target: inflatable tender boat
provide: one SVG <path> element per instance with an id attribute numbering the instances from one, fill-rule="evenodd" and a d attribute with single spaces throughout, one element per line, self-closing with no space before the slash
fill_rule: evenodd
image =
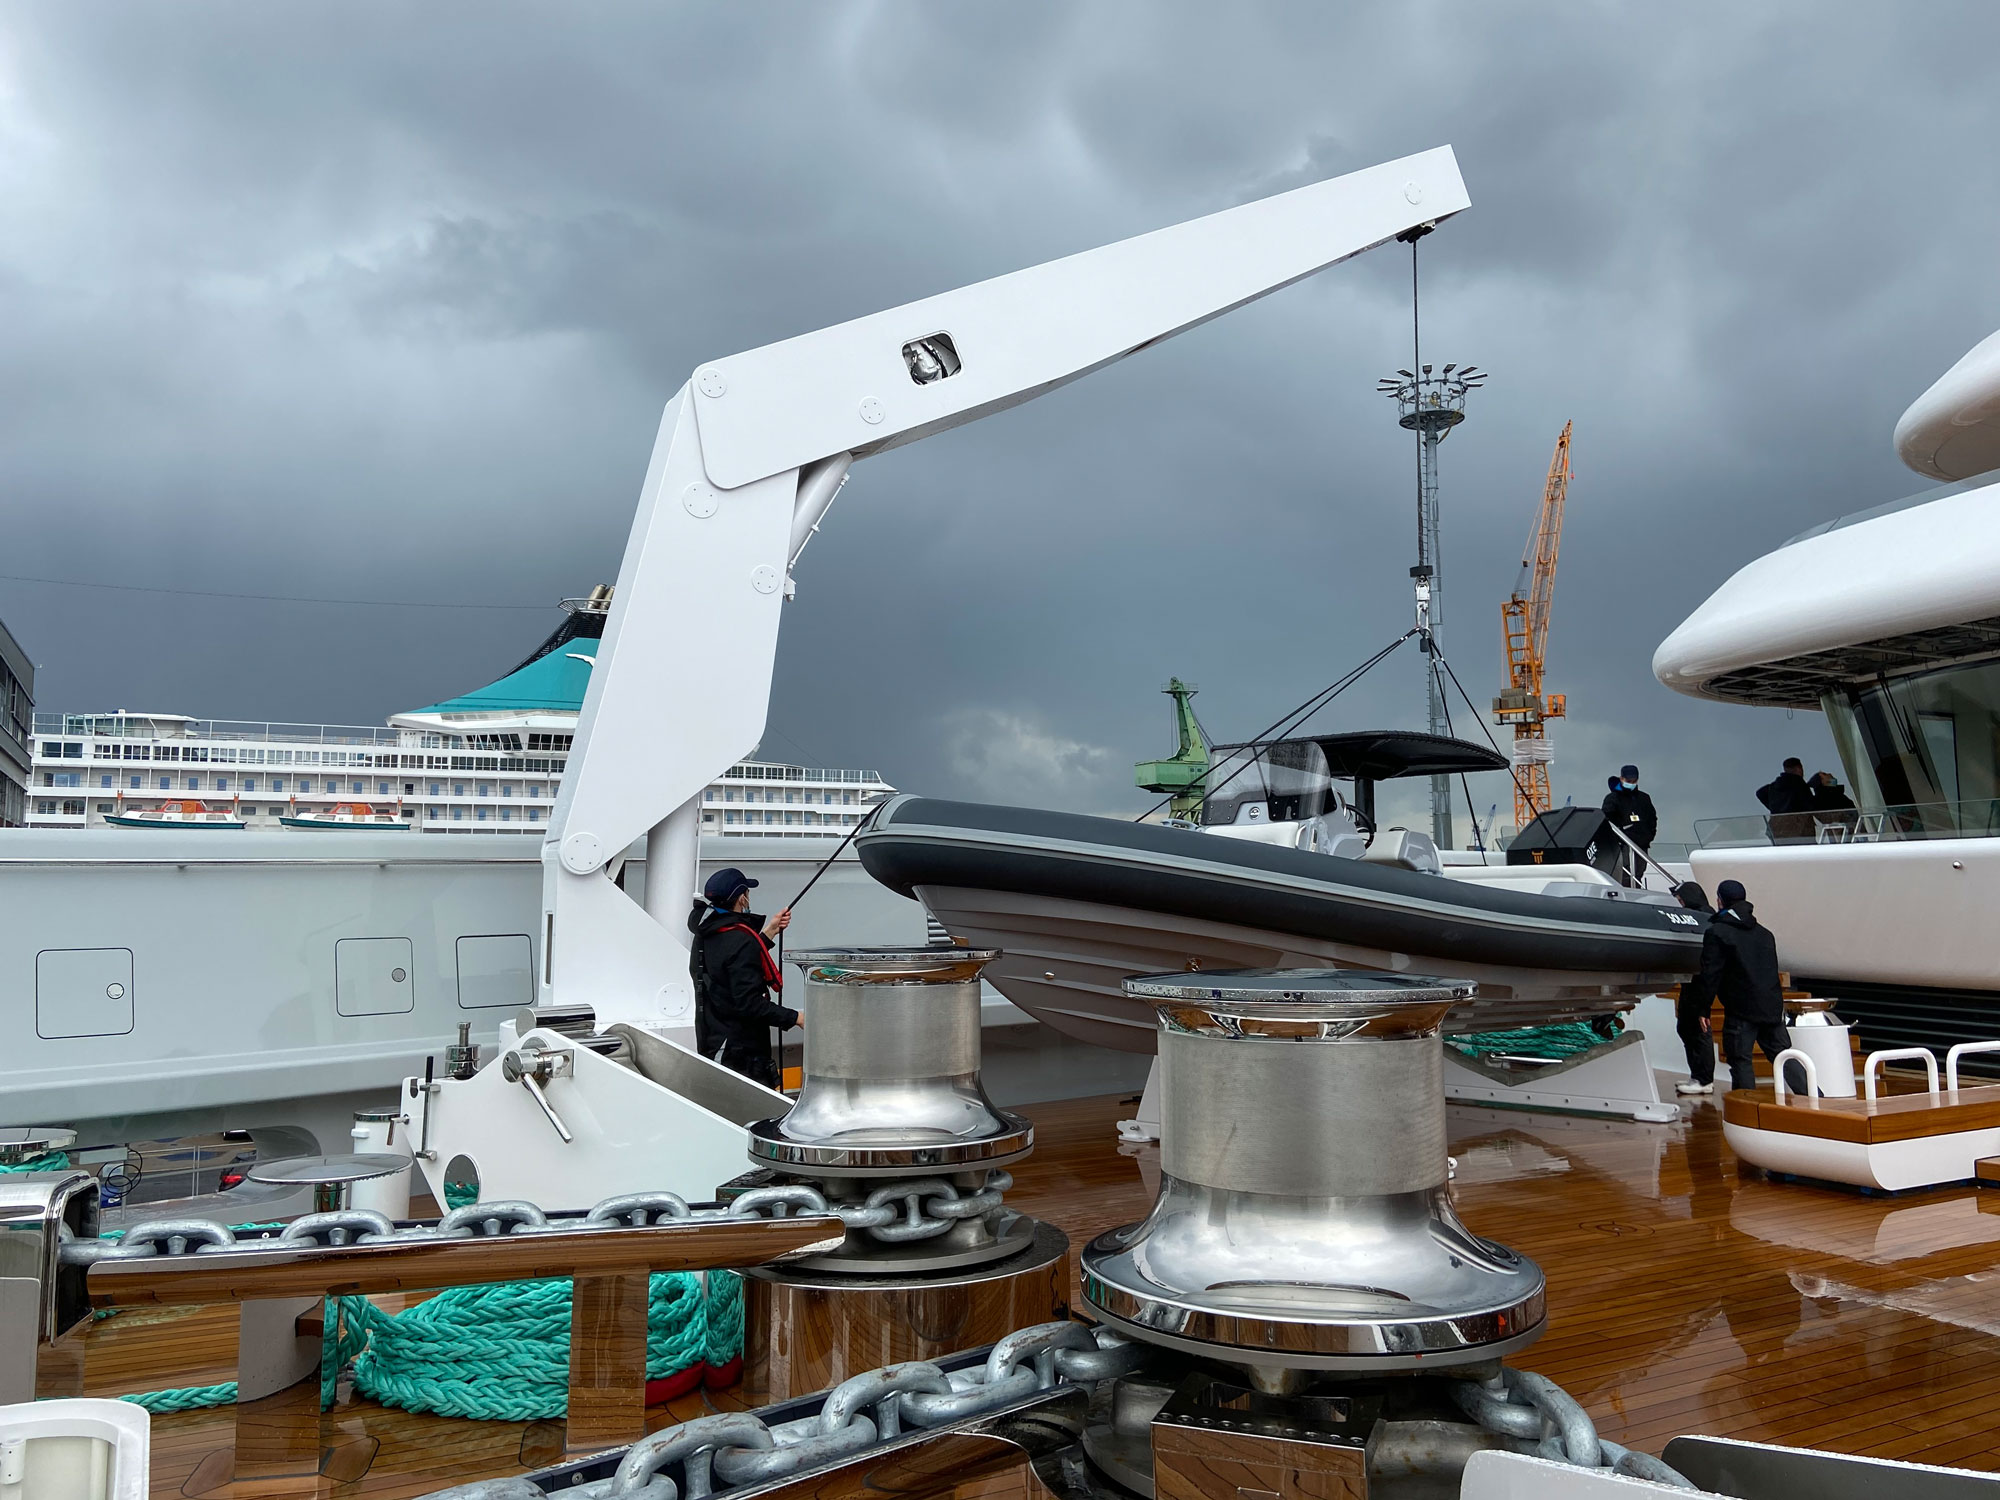
<path id="1" fill-rule="evenodd" d="M 1629 888 L 1592 862 L 1444 865 L 1427 835 L 1374 827 L 1373 782 L 1391 776 L 1494 769 L 1506 763 L 1489 749 L 1437 736 L 1385 731 L 1217 749 L 1199 822 L 1174 826 L 901 795 L 885 803 L 857 841 L 860 860 L 874 879 L 923 902 L 954 939 L 1004 952 L 984 973 L 1012 1003 L 1067 1035 L 1129 1051 L 1152 1051 L 1155 1022 L 1150 1008 L 1124 997 L 1122 979 L 1142 972 L 1335 965 L 1476 979 L 1479 995 L 1453 1013 L 1448 1031 L 1487 1031 L 1591 1017 L 1622 1010 L 1694 972 L 1705 920 L 1662 893 Z M 1332 784 L 1343 777 L 1353 784 L 1347 797 Z"/>

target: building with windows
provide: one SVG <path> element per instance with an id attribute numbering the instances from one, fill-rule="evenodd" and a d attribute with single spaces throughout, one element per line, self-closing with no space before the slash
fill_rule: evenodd
<path id="1" fill-rule="evenodd" d="M 0 827 L 22 826 L 26 821 L 28 787 L 32 776 L 33 667 L 26 654 L 4 624 L 0 621 Z"/>
<path id="2" fill-rule="evenodd" d="M 534 654 L 508 675 L 468 694 L 390 717 L 385 727 L 228 722 L 136 711 L 79 715 L 34 714 L 26 823 L 38 827 L 88 827 L 174 799 L 235 811 L 249 829 L 280 829 L 286 817 L 357 803 L 400 811 L 416 830 L 453 834 L 543 834 L 548 828 L 608 607 L 608 589 L 586 600 L 565 601 L 566 620 Z M 802 766 L 751 759 L 732 768 L 705 792 L 703 832 L 756 837 L 844 837 L 874 803 L 894 791 L 875 771 Z"/>

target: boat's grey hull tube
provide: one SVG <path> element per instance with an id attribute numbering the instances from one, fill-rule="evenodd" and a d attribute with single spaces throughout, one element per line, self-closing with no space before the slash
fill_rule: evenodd
<path id="1" fill-rule="evenodd" d="M 1690 975 L 1698 963 L 1702 925 L 1694 914 L 1648 901 L 1525 894 L 1344 858 L 1230 839 L 1202 832 L 1078 815 L 902 796 L 889 801 L 856 843 L 863 865 L 879 882 L 923 901 L 954 938 L 1003 952 L 984 974 L 1012 1003 L 1058 1030 L 1086 1041 L 1142 1053 L 1154 1049 L 1154 1016 L 1125 997 L 1121 982 L 1131 974 L 1193 969 L 1334 965 L 1477 979 L 1479 998 L 1454 1010 L 1448 1031 L 1484 1031 L 1578 1019 L 1621 1009 Z"/>

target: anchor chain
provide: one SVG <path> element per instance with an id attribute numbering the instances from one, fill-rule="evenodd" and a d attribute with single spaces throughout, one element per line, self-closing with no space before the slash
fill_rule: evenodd
<path id="1" fill-rule="evenodd" d="M 1013 1178 L 1004 1170 L 992 1170 L 979 1190 L 967 1192 L 940 1177 L 884 1184 L 857 1202 L 831 1204 L 818 1189 L 799 1183 L 753 1189 L 721 1208 L 691 1208 L 684 1198 L 666 1191 L 621 1194 L 602 1200 L 580 1217 L 550 1218 L 539 1206 L 519 1199 L 478 1202 L 447 1213 L 436 1225 L 400 1228 L 379 1212 L 352 1208 L 305 1215 L 274 1234 L 243 1238 L 221 1223 L 197 1219 L 155 1220 L 132 1227 L 119 1242 L 77 1240 L 66 1229 L 60 1255 L 66 1265 L 87 1265 L 100 1261 L 146 1259 L 163 1255 L 244 1253 L 305 1244 L 330 1247 L 604 1230 L 670 1222 L 693 1223 L 784 1217 L 792 1213 L 836 1215 L 851 1230 L 861 1230 L 885 1244 L 903 1244 L 944 1235 L 959 1223 L 997 1211 Z"/>
<path id="2" fill-rule="evenodd" d="M 399 1227 L 379 1212 L 351 1208 L 302 1216 L 275 1233 L 242 1238 L 224 1224 L 194 1218 L 151 1221 L 134 1226 L 118 1241 L 78 1239 L 63 1227 L 60 1257 L 64 1265 L 87 1266 L 101 1261 L 149 1259 L 161 1256 L 239 1254 L 308 1245 L 327 1247 L 600 1231 L 665 1223 L 740 1222 L 747 1219 L 784 1217 L 790 1208 L 809 1213 L 831 1213 L 819 1192 L 810 1188 L 781 1187 L 757 1190 L 722 1208 L 691 1208 L 681 1196 L 665 1191 L 619 1195 L 603 1200 L 581 1216 L 551 1218 L 533 1203 L 513 1199 L 477 1203 L 449 1212 L 434 1226 Z"/>
<path id="3" fill-rule="evenodd" d="M 831 1390 L 817 1415 L 771 1425 L 748 1413 L 710 1415 L 665 1429 L 630 1446 L 612 1475 L 562 1490 L 577 1500 L 702 1500 L 722 1489 L 765 1483 L 860 1452 L 910 1430 L 938 1427 L 984 1415 L 1061 1384 L 1089 1384 L 1136 1368 L 1146 1350 L 1110 1331 L 1058 1320 L 1018 1331 L 997 1342 L 984 1365 L 948 1373 L 930 1362 L 898 1363 L 855 1376 Z M 523 1500 L 542 1493 L 528 1481 L 513 1478 L 480 1482 L 439 1492 L 431 1500 Z M 684 1466 L 686 1493 L 663 1471 L 676 1462 Z"/>
<path id="4" fill-rule="evenodd" d="M 1455 1401 L 1481 1428 L 1496 1435 L 1535 1445 L 1532 1451 L 1538 1456 L 1588 1469 L 1601 1469 L 1692 1491 L 1697 1487 L 1657 1457 L 1625 1447 L 1602 1437 L 1581 1404 L 1545 1376 L 1505 1367 L 1487 1381 L 1454 1383 L 1451 1391 Z"/>

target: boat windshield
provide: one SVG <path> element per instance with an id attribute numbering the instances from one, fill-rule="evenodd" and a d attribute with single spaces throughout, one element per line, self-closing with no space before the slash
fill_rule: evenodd
<path id="1" fill-rule="evenodd" d="M 1206 825 L 1228 825 L 1240 822 L 1298 821 L 1321 815 L 1336 801 L 1325 755 L 1316 741 L 1294 740 L 1254 746 L 1215 746 L 1204 782 L 1201 822 Z"/>

